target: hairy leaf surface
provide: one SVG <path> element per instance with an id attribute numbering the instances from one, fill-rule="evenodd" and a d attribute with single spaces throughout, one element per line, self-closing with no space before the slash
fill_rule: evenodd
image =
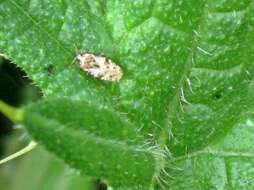
<path id="1" fill-rule="evenodd" d="M 128 0 L 64 1 L 40 0 L 26 1 L 2 0 L 0 6 L 0 21 L 3 25 L 0 29 L 0 48 L 13 62 L 26 71 L 27 75 L 40 87 L 44 95 L 44 99 L 25 108 L 23 123 L 33 137 L 72 166 L 92 176 L 100 177 L 116 188 L 123 189 L 127 188 L 184 189 L 251 189 L 254 175 L 252 170 L 254 158 L 251 140 L 253 136 L 254 86 L 254 2 L 250 0 L 192 0 L 188 1 L 180 0 Z M 122 80 L 114 83 L 96 79 L 79 69 L 77 65 L 71 64 L 78 52 L 88 52 L 108 57 L 120 66 L 124 73 Z"/>

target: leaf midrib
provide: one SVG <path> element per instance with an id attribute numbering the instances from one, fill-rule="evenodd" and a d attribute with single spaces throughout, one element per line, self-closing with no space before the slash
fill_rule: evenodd
<path id="1" fill-rule="evenodd" d="M 202 10 L 203 10 L 200 16 L 199 21 L 196 27 L 196 29 L 193 29 L 193 33 L 191 39 L 191 47 L 189 51 L 190 51 L 187 57 L 185 64 L 184 63 L 185 66 L 182 73 L 183 73 L 180 79 L 174 95 L 172 100 L 171 100 L 167 106 L 168 113 L 167 111 L 168 116 L 165 121 L 165 123 L 163 129 L 159 135 L 159 137 L 158 142 L 159 146 L 162 150 L 166 148 L 163 147 L 167 147 L 167 143 L 170 139 L 169 134 L 171 134 L 172 124 L 175 114 L 179 105 L 181 100 L 180 95 L 181 97 L 181 90 L 186 80 L 190 74 L 193 64 L 194 55 L 198 47 L 198 43 L 199 43 L 197 34 L 195 33 L 199 33 L 200 29 L 203 24 L 208 13 L 208 1 L 206 1 L 203 6 Z M 166 165 L 167 157 L 162 157 L 157 160 L 156 167 L 161 167 L 156 170 L 159 173 L 155 173 L 152 180 L 151 181 L 150 189 L 154 189 L 157 184 L 156 180 L 157 180 L 160 173 L 165 167 Z M 168 155 L 166 156 L 170 156 L 172 155 Z"/>
<path id="2" fill-rule="evenodd" d="M 188 159 L 209 155 L 211 156 L 223 158 L 223 159 L 228 158 L 233 158 L 231 157 L 238 158 L 245 158 L 254 159 L 254 154 L 253 152 L 249 152 L 243 151 L 245 152 L 237 151 L 231 151 L 217 150 L 213 148 L 209 147 L 209 145 L 204 148 L 204 149 L 193 152 L 190 154 L 175 157 L 164 161 L 167 161 L 167 163 L 173 163 L 181 161 Z M 176 109 L 172 109 L 171 116 L 169 113 L 168 119 L 166 123 L 170 126 L 169 128 L 173 127 L 171 121 L 172 121 L 174 117 L 173 117 L 177 107 L 178 106 L 177 101 L 180 96 L 180 91 L 181 87 L 184 83 L 185 76 L 187 79 L 188 74 L 191 71 L 192 67 L 191 59 L 195 52 L 193 51 L 189 54 L 189 58 L 187 61 L 187 66 L 186 66 L 182 76 L 178 86 L 176 94 L 173 99 L 169 104 L 169 109 L 171 105 Z M 209 2 L 205 2 L 204 5 L 202 16 L 200 17 L 200 21 L 196 28 L 200 29 L 207 13 L 208 12 Z M 195 42 L 196 38 L 195 35 L 191 38 L 195 41 L 194 42 L 191 49 L 196 48 L 195 51 L 198 47 L 198 42 L 199 41 Z M 163 133 L 168 133 L 166 132 L 171 130 L 169 129 L 168 131 L 165 124 L 164 130 L 161 134 L 161 137 L 163 137 Z M 162 143 L 165 147 L 168 139 L 164 139 L 164 143 Z M 253 0 L 251 4 L 254 4 Z M 248 9 L 249 10 L 250 5 L 249 4 Z"/>

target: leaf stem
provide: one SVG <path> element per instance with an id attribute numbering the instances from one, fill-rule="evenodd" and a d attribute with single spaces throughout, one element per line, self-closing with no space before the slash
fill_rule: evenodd
<path id="1" fill-rule="evenodd" d="M 35 141 L 31 141 L 26 147 L 15 153 L 1 160 L 0 161 L 0 165 L 5 163 L 18 157 L 25 154 L 33 149 L 37 146 L 37 143 Z"/>
<path id="2" fill-rule="evenodd" d="M 1 112 L 12 121 L 16 123 L 19 122 L 21 122 L 23 119 L 23 111 L 21 109 L 15 108 L 7 104 L 0 100 L 0 112 Z"/>

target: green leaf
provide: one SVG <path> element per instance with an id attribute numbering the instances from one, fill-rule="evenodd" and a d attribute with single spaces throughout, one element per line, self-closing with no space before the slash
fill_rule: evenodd
<path id="1" fill-rule="evenodd" d="M 0 49 L 19 66 L 26 71 L 27 75 L 40 87 L 44 95 L 44 99 L 25 108 L 22 122 L 32 137 L 43 144 L 72 166 L 91 176 L 101 177 L 111 185 L 119 189 L 132 188 L 146 189 L 151 188 L 160 189 L 164 186 L 168 189 L 247 189 L 253 186 L 253 150 L 251 145 L 254 107 L 253 87 L 254 65 L 254 2 L 250 0 L 218 0 L 214 1 L 194 0 L 189 1 L 155 0 L 120 1 L 116 0 L 79 1 L 73 2 L 63 1 L 26 1 L 2 0 L 0 6 L 0 22 L 3 23 L 0 32 Z M 90 52 L 104 55 L 112 60 L 124 70 L 123 79 L 116 83 L 98 80 L 71 64 L 77 54 L 77 49 L 81 52 Z M 121 165 L 120 169 L 116 166 Z"/>
<path id="2" fill-rule="evenodd" d="M 25 124 L 28 131 L 35 139 L 45 144 L 48 149 L 56 153 L 67 162 L 71 166 L 80 170 L 84 173 L 94 176 L 100 176 L 109 181 L 113 186 L 129 186 L 140 185 L 145 186 L 154 173 L 155 167 L 155 155 L 149 149 L 135 143 L 139 138 L 131 125 L 119 117 L 104 109 L 99 109 L 86 104 L 86 102 L 78 101 L 72 101 L 68 99 L 57 99 L 44 101 L 27 108 L 24 113 L 23 123 Z M 66 110 L 71 110 L 71 114 L 66 114 Z M 114 175 L 116 171 L 118 175 Z M 84 107 L 87 109 L 82 109 Z"/>
<path id="3" fill-rule="evenodd" d="M 247 114 L 240 120 L 233 125 L 231 130 L 223 138 L 215 140 L 203 149 L 181 157 L 171 159 L 165 168 L 165 172 L 170 175 L 164 175 L 164 179 L 172 189 L 185 189 L 189 190 L 198 188 L 203 189 L 224 189 L 228 190 L 235 189 L 243 189 L 250 190 L 254 188 L 253 178 L 254 174 L 253 169 L 253 164 L 254 150 L 253 146 L 254 130 L 253 113 L 251 114 Z M 174 176 L 174 181 L 170 177 Z"/>

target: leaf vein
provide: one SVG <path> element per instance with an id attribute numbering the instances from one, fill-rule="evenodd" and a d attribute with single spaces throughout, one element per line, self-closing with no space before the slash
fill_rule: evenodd
<path id="1" fill-rule="evenodd" d="M 56 44 L 68 54 L 72 54 L 71 51 L 64 47 L 61 42 L 54 37 L 46 30 L 40 27 L 40 24 L 32 18 L 33 17 L 29 14 L 19 5 L 13 0 L 9 0 L 10 3 L 14 6 L 25 16 L 30 20 L 31 20 L 34 25 L 41 31 L 45 33 L 51 40 L 56 42 Z"/>

